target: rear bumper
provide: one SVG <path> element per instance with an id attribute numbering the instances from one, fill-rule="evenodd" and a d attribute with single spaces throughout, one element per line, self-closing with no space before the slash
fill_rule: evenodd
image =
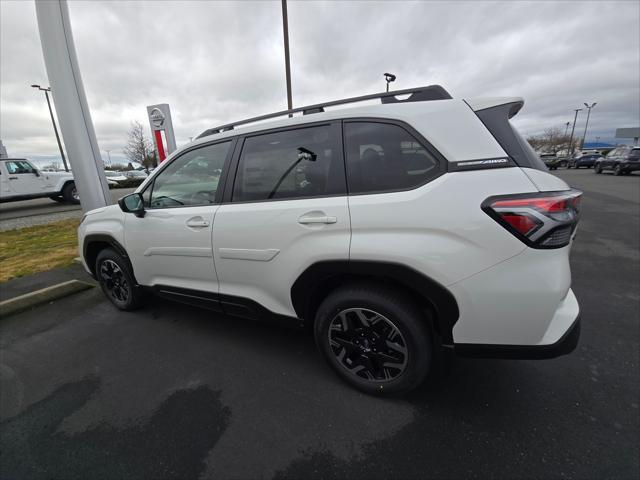
<path id="1" fill-rule="evenodd" d="M 546 359 L 553 358 L 568 354 L 574 351 L 578 344 L 580 335 L 580 316 L 579 314 L 567 331 L 563 334 L 559 340 L 552 344 L 542 345 L 500 345 L 466 344 L 455 344 L 455 351 L 458 355 L 466 357 L 485 358 L 522 359 Z"/>

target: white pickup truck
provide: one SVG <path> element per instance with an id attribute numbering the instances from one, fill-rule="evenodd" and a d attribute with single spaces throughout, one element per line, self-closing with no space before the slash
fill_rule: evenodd
<path id="1" fill-rule="evenodd" d="M 47 197 L 60 202 L 79 203 L 79 198 L 72 174 L 65 172 L 43 172 L 26 159 L 2 158 L 0 162 L 0 202 L 5 202 Z"/>

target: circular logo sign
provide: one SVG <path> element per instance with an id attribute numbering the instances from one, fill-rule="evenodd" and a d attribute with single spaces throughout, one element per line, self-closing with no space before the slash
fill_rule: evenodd
<path id="1" fill-rule="evenodd" d="M 149 116 L 152 124 L 155 128 L 159 128 L 163 125 L 165 118 L 165 116 L 159 108 L 155 108 L 151 111 Z"/>

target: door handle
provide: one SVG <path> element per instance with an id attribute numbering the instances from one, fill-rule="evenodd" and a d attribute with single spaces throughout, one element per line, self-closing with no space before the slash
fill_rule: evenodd
<path id="1" fill-rule="evenodd" d="M 17 177 L 8 177 L 9 180 L 16 180 L 19 178 Z"/>
<path id="2" fill-rule="evenodd" d="M 319 216 L 303 215 L 298 219 L 298 223 L 305 225 L 308 224 L 333 224 L 337 223 L 337 217 L 333 216 Z"/>
<path id="3" fill-rule="evenodd" d="M 195 228 L 204 228 L 209 226 L 209 222 L 206 221 L 201 218 L 194 218 L 196 219 L 191 219 L 187 220 L 186 224 L 188 227 Z"/>

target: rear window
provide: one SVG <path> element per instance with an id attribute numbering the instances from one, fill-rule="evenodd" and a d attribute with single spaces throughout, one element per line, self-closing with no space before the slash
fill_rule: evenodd
<path id="1" fill-rule="evenodd" d="M 629 155 L 631 157 L 636 158 L 640 158 L 640 149 L 632 149 Z"/>
<path id="2" fill-rule="evenodd" d="M 542 160 L 538 156 L 533 149 L 512 124 L 509 120 L 512 110 L 520 105 L 512 103 L 497 106 L 477 111 L 476 114 L 498 142 L 506 153 L 511 157 L 516 164 L 521 167 L 532 168 L 547 172 L 547 168 Z"/>

